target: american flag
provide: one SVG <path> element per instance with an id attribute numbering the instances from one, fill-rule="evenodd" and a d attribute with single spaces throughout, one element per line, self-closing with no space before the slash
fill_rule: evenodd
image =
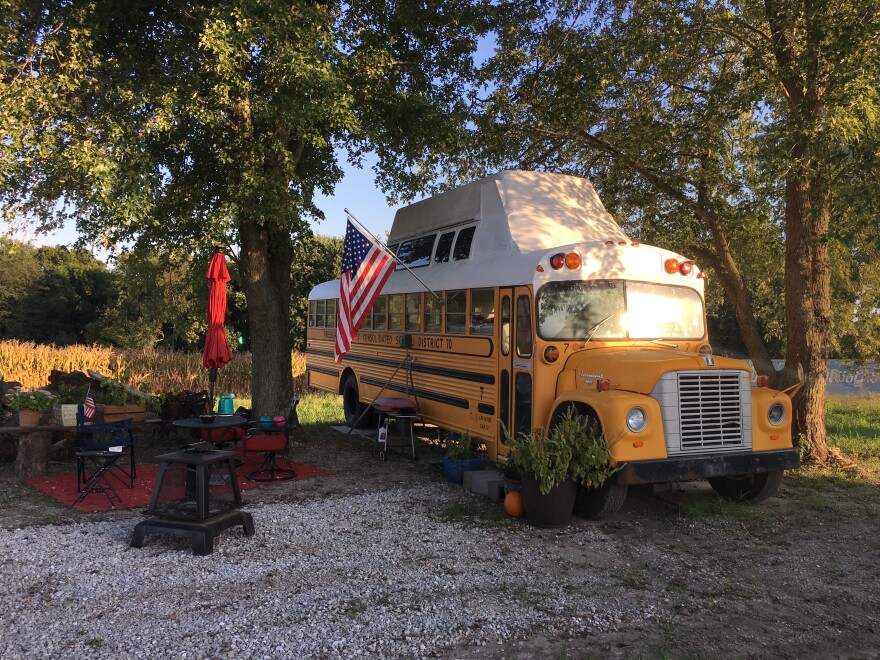
<path id="1" fill-rule="evenodd" d="M 390 274 L 394 270 L 395 262 L 393 258 L 388 252 L 358 230 L 349 219 L 345 236 L 340 284 L 340 300 L 337 318 L 337 326 L 335 356 L 336 362 L 341 362 L 343 355 L 349 351 L 353 340 Z"/>
<path id="2" fill-rule="evenodd" d="M 94 417 L 96 410 L 95 401 L 90 389 L 89 387 L 85 400 L 84 405 L 84 413 L 87 418 L 91 418 Z"/>

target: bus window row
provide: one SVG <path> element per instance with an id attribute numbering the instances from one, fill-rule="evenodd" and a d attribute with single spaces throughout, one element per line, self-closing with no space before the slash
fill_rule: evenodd
<path id="1" fill-rule="evenodd" d="M 495 331 L 495 289 L 480 289 L 447 291 L 436 294 L 443 298 L 443 303 L 432 293 L 395 294 L 378 296 L 369 314 L 362 325 L 362 330 L 401 332 L 415 332 L 484 335 L 492 336 Z M 313 300 L 309 302 L 309 328 L 336 328 L 336 300 Z"/>
<path id="2" fill-rule="evenodd" d="M 406 267 L 413 268 L 425 267 L 433 263 L 437 264 L 465 260 L 469 258 L 476 226 L 471 225 L 465 227 L 440 233 L 422 236 L 391 244 L 388 247 Z M 403 265 L 398 264 L 396 268 L 400 270 L 404 269 Z"/>

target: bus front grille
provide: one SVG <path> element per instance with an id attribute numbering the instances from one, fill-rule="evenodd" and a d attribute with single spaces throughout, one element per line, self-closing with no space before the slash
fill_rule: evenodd
<path id="1" fill-rule="evenodd" d="M 751 449 L 751 389 L 747 372 L 733 370 L 670 372 L 661 377 L 651 394 L 660 403 L 666 439 L 667 451 L 670 455 L 693 452 L 717 452 L 735 450 Z"/>

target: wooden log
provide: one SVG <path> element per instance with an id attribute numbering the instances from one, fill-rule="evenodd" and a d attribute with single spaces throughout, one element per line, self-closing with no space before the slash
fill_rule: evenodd
<path id="1" fill-rule="evenodd" d="M 53 435 L 50 431 L 31 431 L 20 434 L 15 466 L 15 473 L 21 477 L 43 476 L 47 473 L 49 450 Z"/>

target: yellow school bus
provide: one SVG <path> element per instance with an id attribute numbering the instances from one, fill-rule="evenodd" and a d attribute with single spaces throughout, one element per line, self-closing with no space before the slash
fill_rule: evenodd
<path id="1" fill-rule="evenodd" d="M 306 351 L 309 385 L 343 395 L 344 412 L 349 425 L 366 419 L 365 408 L 378 396 L 415 399 L 425 420 L 454 432 L 467 432 L 484 440 L 490 460 L 507 461 L 502 427 L 518 433 L 549 427 L 572 405 L 589 425 L 600 428 L 611 442 L 609 459 L 620 468 L 602 488 L 587 494 L 594 515 L 605 515 L 619 508 L 630 485 L 706 478 L 723 495 L 758 501 L 774 494 L 785 470 L 798 466 L 798 451 L 792 447 L 790 398 L 784 393 L 757 385 L 746 362 L 713 355 L 707 336 L 703 272 L 686 256 L 630 240 L 607 212 L 591 184 L 583 178 L 536 172 L 504 171 L 398 210 L 387 244 L 412 271 L 399 267 L 390 277 L 352 347 L 339 364 L 333 360 L 339 280 L 318 284 L 310 294 Z"/>

